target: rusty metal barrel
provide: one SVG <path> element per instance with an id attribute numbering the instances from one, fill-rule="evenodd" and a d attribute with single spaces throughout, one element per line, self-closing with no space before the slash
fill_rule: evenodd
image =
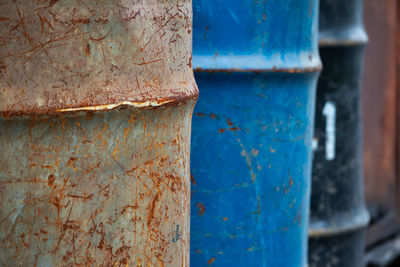
<path id="1" fill-rule="evenodd" d="M 318 0 L 287 0 L 254 1 L 250 0 L 214 1 L 195 0 L 193 4 L 194 10 L 193 35 L 193 64 L 200 95 L 193 114 L 191 157 L 192 186 L 191 223 L 191 266 L 307 266 L 307 238 L 311 173 L 311 146 L 313 134 L 316 83 L 321 65 L 318 53 L 317 34 Z"/>
<path id="2" fill-rule="evenodd" d="M 189 162 L 191 115 L 198 93 L 191 66 L 191 49 L 192 13 L 190 0 L 167 1 L 157 0 L 130 1 L 120 0 L 78 1 L 18 1 L 3 1 L 0 7 L 0 182 L 0 266 L 189 266 L 189 239 L 190 177 Z"/>
<path id="3" fill-rule="evenodd" d="M 361 97 L 360 88 L 363 60 L 364 47 L 367 41 L 367 37 L 363 27 L 362 18 L 362 0 L 321 0 L 320 9 L 320 34 L 319 41 L 321 57 L 324 67 L 318 83 L 315 125 L 315 151 L 313 165 L 309 251 L 309 267 L 320 266 L 363 266 L 364 233 L 369 217 L 364 204 L 362 170 L 362 136 Z"/>

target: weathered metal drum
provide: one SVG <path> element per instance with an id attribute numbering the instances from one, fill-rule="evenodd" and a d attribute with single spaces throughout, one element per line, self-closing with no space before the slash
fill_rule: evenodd
<path id="1" fill-rule="evenodd" d="M 199 1 L 194 1 L 194 60 L 195 75 L 200 91 L 200 97 L 194 112 L 192 130 L 191 165 L 192 179 L 191 228 L 191 266 L 305 266 L 307 259 L 307 241 L 308 215 L 311 173 L 311 143 L 313 134 L 315 89 L 320 66 L 317 43 L 317 25 L 318 1 L 291 0 L 253 1 Z"/>
<path id="2" fill-rule="evenodd" d="M 1 148 L 0 163 L 0 266 L 189 266 L 189 234 L 190 182 L 189 163 L 191 118 L 193 106 L 198 93 L 191 68 L 191 0 L 165 1 L 160 0 L 126 1 L 109 0 L 89 1 L 3 1 L 0 7 L 0 144 Z"/>
<path id="3" fill-rule="evenodd" d="M 368 222 L 369 217 L 363 202 L 362 159 L 362 147 L 360 95 L 360 86 L 363 58 L 363 52 L 367 37 L 362 24 L 362 0 L 322 0 L 320 12 L 320 52 L 324 67 L 318 85 L 315 130 L 315 140 L 316 148 L 313 164 L 312 194 L 311 203 L 309 262 L 309 266 L 363 266 L 364 229 Z"/>

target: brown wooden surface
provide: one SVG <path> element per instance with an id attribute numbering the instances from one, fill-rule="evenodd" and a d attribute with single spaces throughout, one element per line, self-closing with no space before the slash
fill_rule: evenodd
<path id="1" fill-rule="evenodd" d="M 384 214 L 395 208 L 396 198 L 396 96 L 396 26 L 397 22 L 396 13 L 397 0 L 364 0 L 364 18 L 367 31 L 370 40 L 366 50 L 363 94 L 364 138 L 364 171 L 366 200 L 372 214 L 373 218 L 379 214 Z"/>

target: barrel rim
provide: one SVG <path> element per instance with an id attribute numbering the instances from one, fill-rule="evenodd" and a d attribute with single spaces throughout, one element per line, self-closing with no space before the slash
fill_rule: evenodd
<path id="1" fill-rule="evenodd" d="M 337 234 L 349 232 L 364 228 L 368 225 L 370 220 L 370 216 L 366 208 L 364 207 L 357 211 L 352 211 L 348 213 L 344 214 L 337 214 L 332 217 L 328 219 L 314 219 L 310 218 L 309 225 L 309 229 L 308 234 L 310 238 L 316 238 L 326 236 L 337 235 Z"/>
<path id="2" fill-rule="evenodd" d="M 115 103 L 99 105 L 95 105 L 75 106 L 63 108 L 41 109 L 32 109 L 18 110 L 0 111 L 0 121 L 3 120 L 35 118 L 44 118 L 62 116 L 74 116 L 79 115 L 83 113 L 100 113 L 109 111 L 126 109 L 141 110 L 155 108 L 163 106 L 170 106 L 174 105 L 185 104 L 191 101 L 197 101 L 199 94 L 198 90 L 191 95 L 187 95 L 178 97 L 172 97 L 164 99 L 149 101 L 136 102 L 132 101 L 124 101 Z"/>

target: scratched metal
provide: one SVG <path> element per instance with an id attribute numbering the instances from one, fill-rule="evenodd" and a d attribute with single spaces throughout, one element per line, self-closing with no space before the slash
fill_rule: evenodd
<path id="1" fill-rule="evenodd" d="M 0 266 L 189 266 L 189 231 L 190 185 L 189 161 L 191 116 L 198 92 L 195 84 L 191 63 L 191 0 L 168 1 L 158 0 L 126 1 L 121 0 L 71 1 L 61 0 L 33 1 L 0 1 L 0 145 L 2 149 L 0 157 Z"/>
<path id="2" fill-rule="evenodd" d="M 318 1 L 310 0 L 228 1 L 210 1 L 198 0 L 193 2 L 194 10 L 194 59 L 195 76 L 201 93 L 193 115 L 191 158 L 192 184 L 191 221 L 191 266 L 265 266 L 284 267 L 306 266 L 308 217 L 311 171 L 311 144 L 313 133 L 315 90 L 320 64 L 317 41 L 317 25 Z"/>
<path id="3" fill-rule="evenodd" d="M 191 66 L 191 0 L 179 0 L 172 2 L 168 0 L 83 0 L 49 0 L 45 1 L 27 0 L 12 1 L 0 0 L 0 113 L 16 113 L 46 112 L 55 110 L 88 106 L 116 104 L 123 102 L 131 102 L 145 105 L 155 101 L 169 101 L 195 95 L 196 93 Z"/>
<path id="4" fill-rule="evenodd" d="M 364 49 L 367 39 L 362 20 L 362 0 L 321 0 L 320 19 L 320 52 L 324 68 L 318 81 L 315 126 L 315 141 L 316 147 L 314 156 L 313 167 L 309 241 L 309 267 L 330 266 L 347 267 L 363 266 L 364 236 L 365 228 L 369 220 L 369 216 L 364 204 L 362 170 L 362 134 L 361 95 L 360 91 Z"/>

